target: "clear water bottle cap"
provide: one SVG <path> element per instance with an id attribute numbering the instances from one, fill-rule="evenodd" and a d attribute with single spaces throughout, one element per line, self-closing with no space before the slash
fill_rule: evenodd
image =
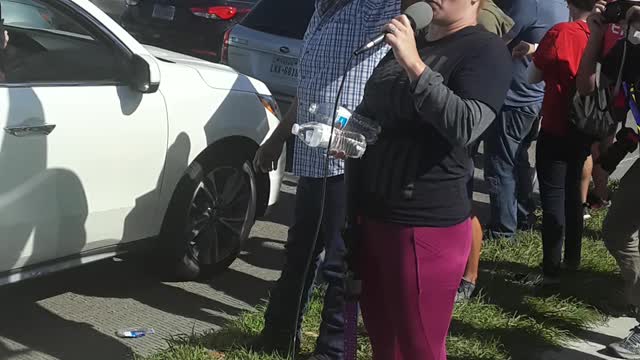
<path id="1" fill-rule="evenodd" d="M 300 130 L 300 125 L 296 123 L 294 123 L 292 127 L 291 131 L 293 135 L 298 135 Z"/>

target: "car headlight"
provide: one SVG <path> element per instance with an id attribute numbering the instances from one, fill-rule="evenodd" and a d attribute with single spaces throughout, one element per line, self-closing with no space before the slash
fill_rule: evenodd
<path id="1" fill-rule="evenodd" d="M 257 96 L 265 108 L 280 120 L 282 119 L 281 113 L 278 105 L 274 98 L 271 96 L 257 94 Z"/>

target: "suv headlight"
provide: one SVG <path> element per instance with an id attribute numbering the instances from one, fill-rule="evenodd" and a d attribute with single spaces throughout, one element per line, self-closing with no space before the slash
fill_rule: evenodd
<path id="1" fill-rule="evenodd" d="M 257 94 L 257 96 L 265 108 L 280 120 L 282 120 L 282 116 L 278 105 L 274 98 L 272 96 Z"/>

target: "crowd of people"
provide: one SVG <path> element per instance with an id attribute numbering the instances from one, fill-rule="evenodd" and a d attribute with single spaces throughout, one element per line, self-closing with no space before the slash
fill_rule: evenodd
<path id="1" fill-rule="evenodd" d="M 620 10 L 613 18 L 606 0 L 429 0 L 434 19 L 426 31 L 415 32 L 408 18 L 400 13 L 419 0 L 316 0 L 316 9 L 306 33 L 300 61 L 298 95 L 292 108 L 256 155 L 254 166 L 263 172 L 272 170 L 294 123 L 312 122 L 308 109 L 312 103 L 334 103 L 346 67 L 346 80 L 340 103 L 382 126 L 376 144 L 370 144 L 361 159 L 331 158 L 325 169 L 325 151 L 295 141 L 293 174 L 299 176 L 293 224 L 290 228 L 283 271 L 270 295 L 263 333 L 251 346 L 262 351 L 287 353 L 299 349 L 301 323 L 318 268 L 327 284 L 320 332 L 312 359 L 345 359 L 345 303 L 351 299 L 344 282 L 351 271 L 363 282 L 359 298 L 364 322 L 371 341 L 375 360 L 405 359 L 446 360 L 446 338 L 455 302 L 467 299 L 474 293 L 483 239 L 515 239 L 516 231 L 532 229 L 535 219 L 534 182 L 538 180 L 542 211 L 543 273 L 538 285 L 552 288 L 560 283 L 560 274 L 580 267 L 583 225 L 590 208 L 610 206 L 603 230 L 606 244 L 622 269 L 630 308 L 640 307 L 640 248 L 634 234 L 640 227 L 640 219 L 633 210 L 640 195 L 632 185 L 640 181 L 640 163 L 634 164 L 621 182 L 619 194 L 610 202 L 607 187 L 608 170 L 600 166 L 629 110 L 638 115 L 635 91 L 640 75 L 640 0 L 619 0 Z M 484 231 L 472 209 L 474 161 L 482 142 L 486 181 L 489 187 L 491 219 Z M 640 326 L 625 339 L 609 347 L 617 355 L 627 359 L 640 359 Z M 352 52 L 384 29 L 386 44 L 350 62 Z M 610 95 L 605 108 L 587 108 L 601 116 L 585 115 L 588 102 L 604 90 Z M 587 131 L 589 121 L 599 118 L 612 120 L 604 135 Z M 532 142 L 536 141 L 534 168 L 528 159 Z M 315 230 L 319 220 L 321 225 L 316 242 Z M 310 256 L 312 269 L 305 271 Z"/>

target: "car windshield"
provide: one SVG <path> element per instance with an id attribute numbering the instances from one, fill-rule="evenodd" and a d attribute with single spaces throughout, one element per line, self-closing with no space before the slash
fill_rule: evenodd
<path id="1" fill-rule="evenodd" d="M 315 0 L 261 0 L 242 22 L 244 26 L 260 31 L 275 35 L 297 39 L 302 39 L 314 10 L 315 4 Z"/>

